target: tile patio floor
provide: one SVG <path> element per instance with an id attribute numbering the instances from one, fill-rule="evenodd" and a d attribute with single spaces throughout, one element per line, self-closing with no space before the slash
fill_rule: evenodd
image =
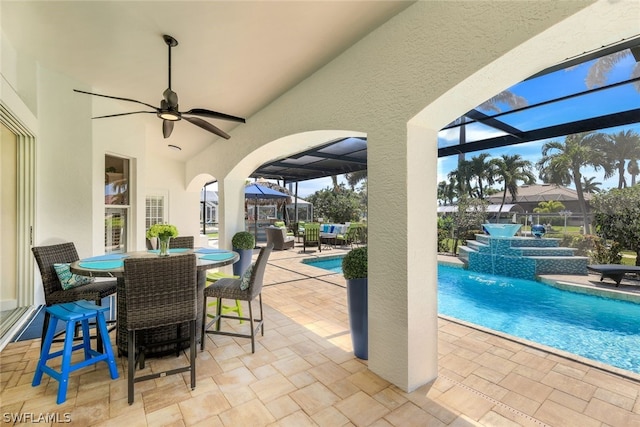
<path id="1" fill-rule="evenodd" d="M 9 424 L 10 414 L 57 414 L 59 421 L 68 413 L 73 426 L 128 426 L 362 426 L 640 426 L 640 376 L 625 377 L 537 348 L 444 319 L 439 320 L 439 377 L 432 383 L 407 394 L 369 371 L 365 361 L 354 358 L 349 337 L 344 278 L 300 263 L 300 248 L 273 253 L 267 269 L 263 294 L 266 313 L 265 336 L 259 338 L 255 355 L 250 353 L 250 340 L 208 336 L 206 352 L 198 353 L 196 390 L 188 388 L 188 373 L 135 384 L 135 403 L 127 405 L 126 360 L 118 359 L 119 380 L 110 380 L 105 363 L 73 373 L 68 389 L 67 402 L 55 405 L 57 383 L 45 375 L 40 386 L 32 387 L 31 382 L 39 354 L 39 340 L 9 343 L 0 354 L 2 424 Z M 147 369 L 162 368 L 187 360 L 182 358 L 149 359 Z M 345 251 L 323 251 L 321 255 L 334 255 Z M 55 425 L 41 421 L 38 425 Z"/>

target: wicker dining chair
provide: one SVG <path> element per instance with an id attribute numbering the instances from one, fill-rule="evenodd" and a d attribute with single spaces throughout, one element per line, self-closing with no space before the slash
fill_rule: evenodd
<path id="1" fill-rule="evenodd" d="M 118 320 L 126 323 L 127 335 L 128 379 L 128 403 L 132 404 L 134 400 L 134 383 L 189 371 L 191 375 L 191 389 L 196 387 L 196 353 L 197 285 L 196 254 L 186 254 L 168 257 L 130 258 L 124 260 L 124 280 L 126 308 L 126 314 Z M 135 378 L 135 369 L 138 358 L 143 356 L 146 349 L 143 336 L 137 343 L 138 335 L 143 331 L 158 327 L 175 328 L 178 332 L 177 339 L 153 345 L 174 344 L 179 355 L 179 345 L 188 339 L 190 346 L 189 365 L 141 376 Z M 180 327 L 185 322 L 189 322 L 189 338 L 180 336 Z"/>
<path id="2" fill-rule="evenodd" d="M 202 327 L 201 350 L 205 349 L 206 334 L 215 334 L 235 337 L 250 338 L 251 342 L 252 353 L 255 353 L 255 337 L 259 328 L 264 336 L 264 319 L 261 292 L 262 291 L 264 274 L 268 259 L 273 249 L 273 244 L 269 244 L 261 249 L 256 262 L 246 270 L 243 276 L 239 279 L 229 278 L 222 278 L 204 289 L 204 297 Z M 249 317 L 224 314 L 222 310 L 222 299 L 247 301 L 249 310 Z M 250 334 L 221 331 L 221 322 L 223 318 L 249 321 Z M 207 323 L 207 298 L 217 298 L 216 315 L 211 321 Z M 254 319 L 252 303 L 258 297 L 260 314 L 259 319 Z M 215 330 L 208 329 L 215 323 Z"/>
<path id="3" fill-rule="evenodd" d="M 169 248 L 172 249 L 179 248 L 183 248 L 194 249 L 194 236 L 178 236 L 173 238 L 169 242 Z"/>
<path id="4" fill-rule="evenodd" d="M 55 270 L 54 264 L 70 263 L 80 260 L 74 243 L 70 242 L 55 245 L 31 247 L 41 274 L 46 306 L 50 306 L 55 304 L 73 302 L 80 300 L 94 301 L 97 305 L 101 305 L 103 298 L 116 293 L 117 280 L 97 281 L 64 290 Z M 42 332 L 41 348 L 50 320 L 50 315 L 45 309 Z M 97 335 L 98 351 L 102 351 L 101 338 Z M 56 339 L 55 342 L 63 342 L 65 339 Z"/>

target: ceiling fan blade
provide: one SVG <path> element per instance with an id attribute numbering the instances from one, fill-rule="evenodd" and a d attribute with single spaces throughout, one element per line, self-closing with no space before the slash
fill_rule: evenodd
<path id="1" fill-rule="evenodd" d="M 128 115 L 142 113 L 157 114 L 157 112 L 155 111 L 137 111 L 133 112 L 130 112 L 122 113 L 107 115 L 92 117 L 92 119 L 106 118 L 110 117 L 114 117 Z"/>
<path id="2" fill-rule="evenodd" d="M 87 94 L 102 97 L 119 100 L 133 102 L 141 104 L 157 110 L 157 107 L 137 100 L 126 98 L 111 96 L 101 94 L 93 93 L 75 89 L 73 89 L 75 92 Z"/>
<path id="3" fill-rule="evenodd" d="M 178 97 L 176 93 L 174 92 L 169 88 L 167 88 L 163 93 L 163 97 L 167 102 L 170 108 L 176 108 L 178 105 Z"/>
<path id="4" fill-rule="evenodd" d="M 220 129 L 213 125 L 203 120 L 196 117 L 188 117 L 182 116 L 182 119 L 186 120 L 193 124 L 202 128 L 217 135 L 226 139 L 230 139 L 230 135 L 229 135 Z"/>
<path id="5" fill-rule="evenodd" d="M 165 139 L 169 137 L 171 135 L 174 125 L 175 121 L 167 120 L 163 120 L 163 125 L 162 129 L 163 131 L 163 135 Z"/>
<path id="6" fill-rule="evenodd" d="M 195 108 L 181 114 L 188 114 L 195 115 L 217 119 L 220 119 L 244 123 L 247 121 L 243 118 L 230 115 L 210 110 L 198 108 Z"/>

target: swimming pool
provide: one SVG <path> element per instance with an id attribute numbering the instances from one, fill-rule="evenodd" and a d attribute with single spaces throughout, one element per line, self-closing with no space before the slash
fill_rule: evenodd
<path id="1" fill-rule="evenodd" d="M 640 374 L 640 304 L 565 291 L 534 281 L 470 272 L 466 270 L 440 265 L 438 271 L 438 312 L 442 314 L 562 350 Z M 341 257 L 308 263 L 341 274 Z"/>

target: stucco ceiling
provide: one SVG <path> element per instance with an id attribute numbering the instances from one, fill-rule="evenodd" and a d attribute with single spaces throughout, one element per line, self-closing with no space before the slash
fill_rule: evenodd
<path id="1" fill-rule="evenodd" d="M 411 4 L 405 1 L 148 1 L 2 1 L 0 5 L 2 31 L 15 50 L 34 59 L 44 66 L 68 76 L 87 86 L 79 89 L 134 99 L 158 106 L 167 85 L 167 47 L 162 38 L 163 34 L 173 35 L 180 44 L 172 50 L 172 89 L 179 94 L 181 111 L 197 107 L 251 119 L 252 115 L 341 53 L 375 28 Z M 219 138 L 185 121 L 178 123 L 169 139 L 162 139 L 161 121 L 152 114 L 135 116 L 149 126 L 150 144 L 159 154 L 184 160 L 196 154 Z M 141 110 L 140 105 L 99 98 L 101 114 L 111 114 Z M 229 133 L 239 124 L 211 119 L 218 127 Z M 182 150 L 179 154 L 167 148 L 168 143 L 180 146 Z M 121 118 L 106 118 L 111 121 L 115 127 Z"/>

